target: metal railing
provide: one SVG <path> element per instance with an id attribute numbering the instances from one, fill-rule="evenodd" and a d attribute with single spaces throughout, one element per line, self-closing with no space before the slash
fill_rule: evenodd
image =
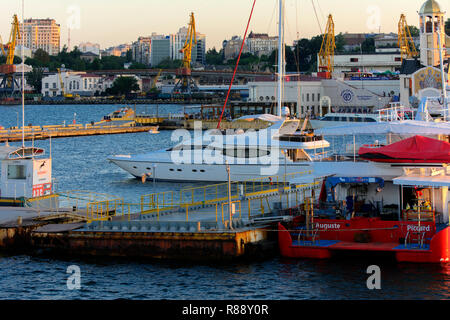
<path id="1" fill-rule="evenodd" d="M 194 211 L 196 215 L 213 215 L 216 221 L 224 221 L 227 214 L 228 198 L 227 183 L 217 184 L 183 189 L 179 191 L 167 191 L 141 196 L 139 203 L 126 203 L 120 198 L 104 194 L 77 191 L 73 191 L 58 195 L 59 197 L 64 196 L 62 203 L 67 206 L 73 207 L 74 211 L 83 212 L 89 222 L 107 220 L 115 217 L 129 220 L 151 215 L 159 221 L 161 216 L 168 213 L 185 214 L 185 220 L 189 220 Z M 280 202 L 284 202 L 284 191 L 290 190 L 289 180 L 296 177 L 300 177 L 311 172 L 290 173 L 285 175 L 259 178 L 241 182 L 232 182 L 231 187 L 231 196 L 232 204 L 239 208 L 235 211 L 241 219 L 244 209 L 243 201 L 247 207 L 249 220 L 253 215 L 262 216 L 271 211 L 269 197 L 280 197 Z M 295 203 L 299 204 L 299 194 L 307 188 L 316 188 L 318 184 L 314 183 L 298 186 L 295 195 Z M 289 195 L 286 195 L 286 208 L 290 205 Z M 66 203 L 69 199 L 72 203 Z"/>
<path id="2" fill-rule="evenodd" d="M 408 107 L 402 106 L 397 106 L 389 108 L 381 109 L 378 112 L 378 116 L 380 121 L 397 121 L 410 120 L 414 120 L 415 116 L 415 111 Z"/>

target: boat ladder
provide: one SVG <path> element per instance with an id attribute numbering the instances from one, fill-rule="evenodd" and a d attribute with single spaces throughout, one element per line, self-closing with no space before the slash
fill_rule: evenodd
<path id="1" fill-rule="evenodd" d="M 423 249 L 426 232 L 425 231 L 413 232 L 408 231 L 406 236 L 405 239 L 405 247 L 408 247 L 408 245 L 417 244 L 419 248 Z"/>
<path id="2" fill-rule="evenodd" d="M 315 245 L 318 240 L 319 242 L 320 238 L 318 229 L 311 229 L 313 230 L 303 229 L 305 230 L 300 230 L 298 236 L 297 240 L 300 245 Z"/>

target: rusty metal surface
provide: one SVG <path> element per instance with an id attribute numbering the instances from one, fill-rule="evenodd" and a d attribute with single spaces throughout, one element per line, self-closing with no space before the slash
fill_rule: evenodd
<path id="1" fill-rule="evenodd" d="M 239 258 L 246 254 L 247 245 L 258 243 L 267 239 L 267 231 L 262 229 L 228 232 L 197 232 L 193 233 L 151 232 L 146 233 L 140 232 L 104 232 L 72 231 L 66 234 L 36 233 L 32 234 L 33 247 L 37 249 L 42 248 L 51 249 L 65 254 L 116 257 L 130 257 L 165 259 L 200 260 L 210 261 L 215 260 L 227 260 Z"/>
<path id="2" fill-rule="evenodd" d="M 36 233 L 59 233 L 71 231 L 81 228 L 86 224 L 83 223 L 71 223 L 67 224 L 50 224 L 40 227 L 33 231 Z"/>

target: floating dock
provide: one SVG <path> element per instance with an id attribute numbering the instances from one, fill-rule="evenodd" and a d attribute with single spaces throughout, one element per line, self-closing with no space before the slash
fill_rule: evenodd
<path id="1" fill-rule="evenodd" d="M 44 140 L 48 139 L 73 137 L 98 135 L 121 134 L 129 133 L 150 132 L 157 133 L 158 127 L 156 126 L 98 126 L 98 127 L 90 125 L 70 125 L 66 126 L 46 126 L 42 127 L 36 126 L 30 127 L 26 127 L 24 131 L 25 135 L 25 140 Z M 0 141 L 7 141 L 11 142 L 18 141 L 22 141 L 22 129 L 14 129 L 10 130 L 0 130 Z"/>
<path id="2" fill-rule="evenodd" d="M 233 183 L 231 193 L 232 207 L 230 220 L 229 202 L 225 193 L 227 183 L 197 188 L 184 189 L 179 192 L 164 192 L 142 196 L 139 203 L 126 203 L 120 198 L 102 195 L 98 197 L 88 193 L 82 194 L 70 193 L 53 195 L 27 200 L 27 208 L 9 208 L 13 220 L 0 224 L 0 249 L 23 248 L 33 252 L 42 252 L 68 255 L 187 260 L 206 261 L 227 261 L 239 259 L 259 259 L 273 256 L 277 254 L 276 232 L 272 232 L 276 227 L 276 223 L 287 218 L 278 216 L 279 212 L 301 202 L 306 195 L 314 193 L 312 189 L 317 189 L 318 184 L 300 185 L 291 185 L 267 182 L 278 180 L 268 178 L 242 183 Z M 16 221 L 18 215 L 24 216 L 24 212 L 28 213 L 27 218 L 20 222 Z"/>

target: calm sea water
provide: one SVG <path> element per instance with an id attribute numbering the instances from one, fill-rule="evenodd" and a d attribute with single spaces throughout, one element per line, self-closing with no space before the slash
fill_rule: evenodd
<path id="1" fill-rule="evenodd" d="M 237 299 L 241 300 L 254 299 L 294 300 L 309 299 L 449 299 L 450 267 L 408 264 L 401 264 L 388 260 L 373 257 L 338 259 L 328 261 L 277 259 L 249 263 L 204 264 L 96 259 L 71 260 L 66 258 L 19 256 L 0 256 L 0 299 L 115 299 L 119 298 L 140 299 Z M 137 201 L 140 195 L 154 192 L 152 183 L 143 184 L 107 161 L 108 156 L 114 154 L 139 153 L 163 148 L 172 144 L 170 131 L 162 131 L 158 136 L 145 133 L 122 135 L 99 136 L 56 139 L 52 140 L 53 176 L 57 181 L 57 191 L 84 190 L 106 193 L 123 197 L 128 201 Z M 26 124 L 40 125 L 70 123 L 75 116 L 78 123 L 86 123 L 99 120 L 105 115 L 121 107 L 112 105 L 92 106 L 71 106 L 26 106 Z M 0 125 L 6 127 L 15 126 L 21 115 L 21 107 L 0 107 Z M 381 290 L 367 290 L 367 267 L 374 264 L 381 267 Z M 68 290 L 66 284 L 68 276 L 66 272 L 69 265 L 78 265 L 81 270 L 81 290 Z M 157 183 L 157 191 L 177 189 L 191 185 L 187 184 Z M 159 107 L 160 114 L 181 112 L 183 107 L 171 105 Z M 137 106 L 137 112 L 156 113 L 155 106 Z M 49 141 L 36 141 L 36 145 L 49 150 Z M 342 140 L 336 139 L 334 144 L 342 146 Z"/>

